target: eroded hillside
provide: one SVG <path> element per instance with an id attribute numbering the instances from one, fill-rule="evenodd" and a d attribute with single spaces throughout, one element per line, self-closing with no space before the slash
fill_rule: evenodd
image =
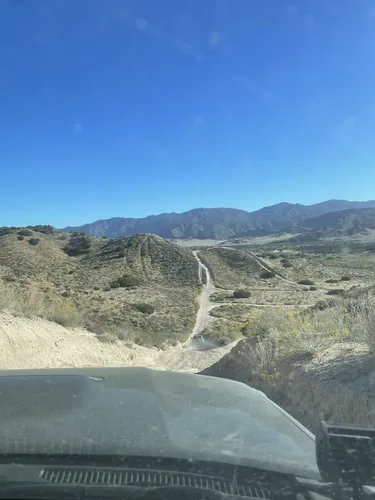
<path id="1" fill-rule="evenodd" d="M 196 298 L 199 293 L 198 263 L 191 251 L 182 248 L 155 235 L 143 234 L 117 239 L 91 238 L 79 233 L 64 234 L 52 228 L 43 232 L 29 228 L 15 228 L 4 232 L 0 238 L 0 277 L 2 285 L 3 307 L 18 308 L 23 303 L 24 312 L 31 314 L 33 309 L 43 316 L 43 308 L 47 311 L 46 316 L 67 324 L 88 326 L 105 340 L 110 340 L 111 335 L 135 341 L 145 345 L 161 345 L 166 343 L 186 340 L 194 326 L 197 305 Z M 51 312 L 55 307 L 61 314 Z M 18 300 L 20 293 L 25 300 Z"/>

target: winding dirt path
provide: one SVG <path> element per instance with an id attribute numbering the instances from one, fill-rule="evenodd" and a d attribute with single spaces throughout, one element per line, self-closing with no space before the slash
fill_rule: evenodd
<path id="1" fill-rule="evenodd" d="M 199 268 L 199 279 L 203 286 L 201 294 L 198 299 L 199 303 L 199 307 L 196 318 L 196 322 L 194 327 L 190 336 L 190 340 L 195 336 L 202 332 L 206 325 L 208 316 L 211 306 L 210 302 L 210 298 L 211 294 L 215 291 L 215 289 L 211 275 L 207 267 L 202 262 L 198 255 L 198 251 L 193 251 L 194 256 L 198 262 Z M 202 277 L 205 276 L 205 279 Z"/>

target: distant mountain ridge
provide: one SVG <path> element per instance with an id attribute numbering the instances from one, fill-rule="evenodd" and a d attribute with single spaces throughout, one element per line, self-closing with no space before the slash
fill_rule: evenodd
<path id="1" fill-rule="evenodd" d="M 375 201 L 357 202 L 342 200 L 330 200 L 312 205 L 293 204 L 284 202 L 271 206 L 265 207 L 253 212 L 230 208 L 198 208 L 182 213 L 167 213 L 140 218 L 123 218 L 119 217 L 101 220 L 75 227 L 71 226 L 61 229 L 66 232 L 83 232 L 90 236 L 100 237 L 104 236 L 114 238 L 142 233 L 152 233 L 164 238 L 183 239 L 193 238 L 200 239 L 227 239 L 232 237 L 255 236 L 261 236 L 285 232 L 299 232 L 315 230 L 328 225 L 324 218 L 329 214 L 345 211 L 359 212 L 365 209 L 375 209 Z M 371 211 L 367 214 L 366 223 L 371 225 L 372 216 Z M 351 216 L 350 221 L 354 221 L 355 217 Z M 331 220 L 333 215 L 330 215 L 327 220 Z M 313 218 L 317 218 L 314 223 Z"/>

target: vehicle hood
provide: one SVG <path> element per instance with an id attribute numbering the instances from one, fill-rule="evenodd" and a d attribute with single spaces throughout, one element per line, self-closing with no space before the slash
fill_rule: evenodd
<path id="1" fill-rule="evenodd" d="M 220 378 L 131 367 L 127 368 L 97 368 L 11 371 L 0 371 L 0 453 L 55 453 L 166 457 L 219 462 L 260 467 L 314 479 L 321 479 L 316 465 L 314 436 L 294 419 L 271 401 L 261 392 L 241 383 Z"/>

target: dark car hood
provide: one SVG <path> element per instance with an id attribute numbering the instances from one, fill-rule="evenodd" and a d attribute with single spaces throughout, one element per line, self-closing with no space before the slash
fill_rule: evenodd
<path id="1" fill-rule="evenodd" d="M 321 478 L 316 464 L 314 436 L 260 392 L 243 384 L 225 379 L 189 374 L 159 371 L 141 368 L 71 369 L 11 371 L 0 371 L 0 453 L 52 453 L 129 455 L 182 458 L 264 467 L 273 470 L 316 479 Z"/>

